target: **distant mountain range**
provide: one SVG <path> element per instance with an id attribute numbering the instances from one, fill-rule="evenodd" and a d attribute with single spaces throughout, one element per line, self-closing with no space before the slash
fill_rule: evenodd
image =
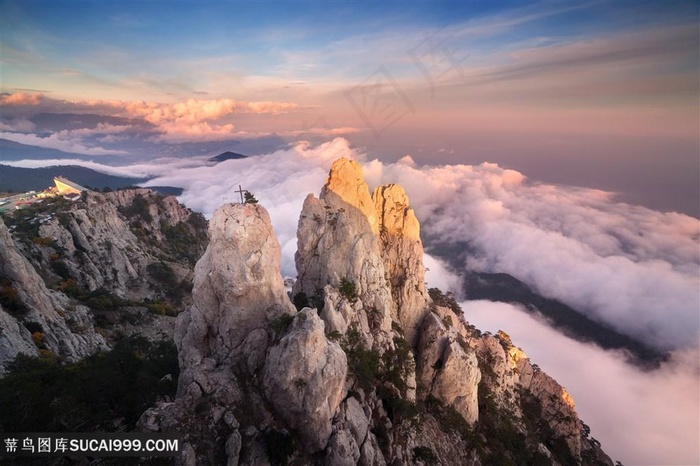
<path id="1" fill-rule="evenodd" d="M 20 160 L 25 159 L 33 160 L 56 159 L 64 159 L 91 160 L 95 157 L 80 154 L 65 152 L 60 150 L 22 144 L 6 139 L 0 138 L 0 161 Z"/>
<path id="2" fill-rule="evenodd" d="M 484 300 L 497 301 L 521 304 L 528 313 L 543 315 L 552 326 L 570 337 L 580 341 L 591 342 L 605 349 L 623 349 L 629 351 L 632 355 L 634 362 L 643 366 L 654 366 L 665 359 L 665 355 L 658 351 L 645 345 L 641 342 L 619 332 L 591 319 L 582 313 L 557 300 L 544 297 L 538 294 L 527 285 L 511 275 L 504 273 L 489 273 L 467 272 L 464 282 L 464 291 L 468 300 Z"/>
<path id="3" fill-rule="evenodd" d="M 220 154 L 212 157 L 207 160 L 219 163 L 227 160 L 248 158 L 247 156 L 236 152 L 227 151 Z"/>
<path id="4" fill-rule="evenodd" d="M 91 169 L 79 166 L 53 166 L 33 169 L 13 167 L 0 164 L 0 192 L 24 192 L 32 190 L 42 190 L 54 185 L 53 178 L 57 176 L 62 176 L 83 186 L 101 190 L 107 187 L 113 189 L 123 188 L 145 182 L 149 178 L 138 178 L 122 177 L 101 173 Z"/>

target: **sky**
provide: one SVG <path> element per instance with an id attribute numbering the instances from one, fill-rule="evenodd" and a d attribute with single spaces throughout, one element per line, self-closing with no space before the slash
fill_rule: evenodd
<path id="1" fill-rule="evenodd" d="M 282 274 L 293 277 L 297 222 L 303 200 L 309 192 L 318 193 L 333 160 L 345 156 L 361 162 L 370 187 L 395 181 L 405 187 L 428 242 L 434 246 L 470 245 L 470 257 L 456 266 L 426 254 L 429 284 L 459 292 L 462 271 L 508 272 L 546 297 L 557 299 L 610 327 L 674 355 L 658 369 L 646 372 L 629 365 L 621 355 L 574 342 L 511 306 L 500 303 L 465 302 L 466 317 L 487 330 L 503 329 L 544 369 L 570 390 L 584 420 L 609 453 L 626 464 L 700 464 L 698 415 L 700 312 L 699 2 L 695 1 L 469 2 L 253 2 L 41 2 L 0 0 L 0 138 L 33 147 L 32 151 L 9 151 L 6 140 L 0 148 L 0 163 L 24 167 L 77 164 L 117 175 L 153 178 L 144 185 L 183 187 L 182 203 L 209 216 L 223 203 L 234 201 L 239 183 L 254 194 L 269 211 L 282 248 Z M 249 157 L 215 164 L 207 159 L 228 149 Z M 66 151 L 43 157 L 42 147 Z"/>
<path id="2" fill-rule="evenodd" d="M 167 154 L 190 155 L 194 149 L 183 144 L 196 141 L 196 150 L 213 152 L 234 149 L 258 154 L 301 139 L 321 142 L 340 135 L 388 162 L 410 154 L 419 164 L 495 162 L 541 181 L 598 188 L 617 193 L 621 200 L 700 217 L 698 142 L 698 1 L 466 2 L 366 2 L 360 7 L 351 2 L 329 1 L 316 2 L 0 1 L 0 6 L 2 57 L 1 137 L 18 142 L 91 155 L 153 156 Z M 46 127 L 32 119 L 40 112 L 95 114 L 121 118 L 82 128 L 75 122 Z"/>

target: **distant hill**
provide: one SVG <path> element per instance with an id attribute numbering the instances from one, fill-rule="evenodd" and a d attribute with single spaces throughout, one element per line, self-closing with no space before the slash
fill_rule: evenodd
<path id="1" fill-rule="evenodd" d="M 207 159 L 210 161 L 219 163 L 227 160 L 248 158 L 247 156 L 242 154 L 229 151 L 224 152 L 216 156 Z"/>
<path id="2" fill-rule="evenodd" d="M 582 313 L 556 300 L 543 297 L 532 290 L 529 286 L 510 275 L 505 273 L 487 273 L 467 272 L 464 282 L 464 290 L 469 300 L 485 300 L 506 302 L 523 304 L 528 313 L 543 315 L 553 327 L 574 339 L 581 341 L 594 343 L 605 349 L 626 349 L 633 355 L 636 363 L 645 366 L 654 366 L 665 359 L 665 355 L 656 350 L 645 345 L 641 342 L 614 330 L 605 325 L 591 319 Z"/>
<path id="3" fill-rule="evenodd" d="M 161 194 L 165 196 L 178 196 L 185 192 L 183 188 L 168 186 L 148 186 L 147 188 Z"/>
<path id="4" fill-rule="evenodd" d="M 147 181 L 149 178 L 138 178 L 122 177 L 101 173 L 88 168 L 77 166 L 55 166 L 32 169 L 12 167 L 0 164 L 0 192 L 23 192 L 33 190 L 41 190 L 53 186 L 53 178 L 60 175 L 83 186 L 100 189 L 107 187 L 114 189 L 123 188 Z"/>
<path id="5" fill-rule="evenodd" d="M 45 148 L 18 143 L 10 140 L 0 138 L 0 161 L 4 161 L 28 159 L 34 160 L 57 159 L 65 159 L 90 160 L 95 157 L 61 151 L 61 150 Z"/>

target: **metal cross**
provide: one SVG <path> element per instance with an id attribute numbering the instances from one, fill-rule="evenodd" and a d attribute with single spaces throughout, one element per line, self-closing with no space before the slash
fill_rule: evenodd
<path id="1" fill-rule="evenodd" d="M 243 204 L 244 202 L 243 193 L 248 191 L 244 190 L 243 191 L 241 185 L 239 185 L 239 186 L 239 190 L 233 192 L 239 193 L 241 198 L 241 203 Z"/>

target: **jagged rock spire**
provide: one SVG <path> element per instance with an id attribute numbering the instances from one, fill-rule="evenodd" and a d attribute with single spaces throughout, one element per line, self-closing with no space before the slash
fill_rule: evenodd
<path id="1" fill-rule="evenodd" d="M 272 320 L 282 314 L 292 314 L 294 310 L 286 295 L 286 291 L 279 271 L 281 256 L 280 247 L 271 225 L 269 215 L 263 207 L 253 204 L 227 204 L 216 211 L 209 225 L 210 242 L 205 253 L 196 265 L 193 292 L 193 305 L 178 321 L 175 339 L 178 346 L 181 369 L 180 386 L 181 390 L 194 380 L 204 361 L 213 366 L 228 364 L 241 353 L 241 344 L 256 329 L 264 328 Z"/>

